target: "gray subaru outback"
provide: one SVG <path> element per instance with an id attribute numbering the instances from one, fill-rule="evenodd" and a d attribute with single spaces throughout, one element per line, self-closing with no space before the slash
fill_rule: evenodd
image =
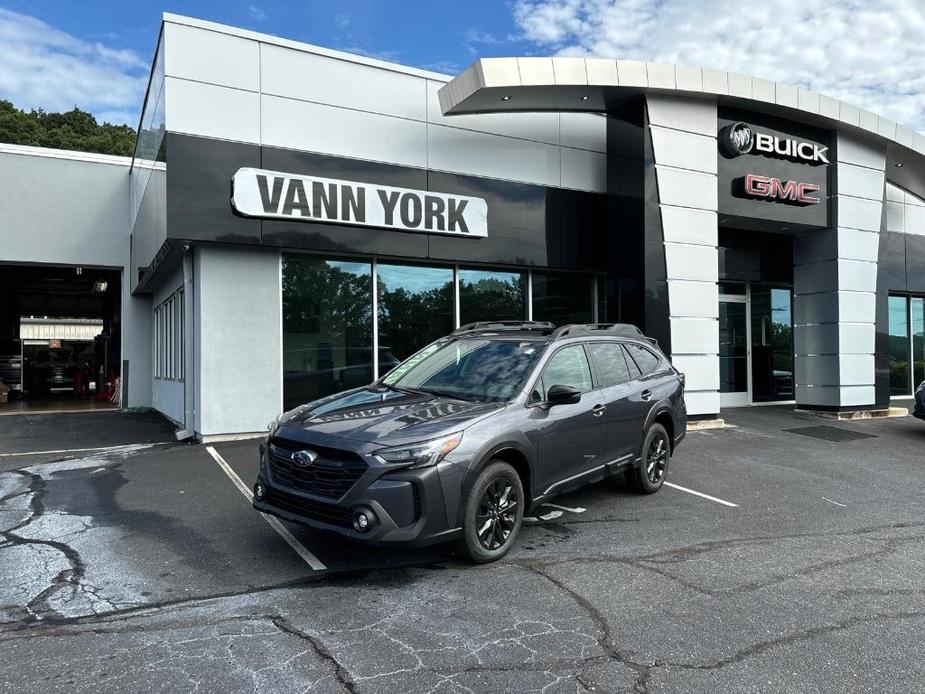
<path id="1" fill-rule="evenodd" d="M 674 450 L 687 433 L 683 378 L 653 341 L 631 325 L 555 325 L 538 322 L 471 323 L 420 350 L 373 384 L 305 404 L 277 417 L 260 447 L 260 468 L 252 501 L 256 510 L 363 542 L 422 545 L 456 540 L 464 556 L 475 562 L 489 562 L 507 554 L 518 535 L 525 513 L 552 497 L 606 477 L 620 475 L 639 493 L 655 493 L 663 485 Z"/>

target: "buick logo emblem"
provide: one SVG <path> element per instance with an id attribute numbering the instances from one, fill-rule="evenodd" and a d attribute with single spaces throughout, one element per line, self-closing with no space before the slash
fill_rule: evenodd
<path id="1" fill-rule="evenodd" d="M 318 456 L 316 452 L 309 450 L 301 450 L 292 454 L 292 461 L 294 465 L 301 468 L 305 468 L 310 466 L 314 463 Z"/>
<path id="2" fill-rule="evenodd" d="M 754 146 L 754 135 L 750 127 L 741 121 L 724 127 L 720 134 L 720 146 L 723 152 L 731 157 L 737 156 L 751 152 Z"/>

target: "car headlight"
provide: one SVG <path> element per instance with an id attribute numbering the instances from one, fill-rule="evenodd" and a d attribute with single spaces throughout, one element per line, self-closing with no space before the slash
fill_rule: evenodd
<path id="1" fill-rule="evenodd" d="M 433 466 L 441 461 L 462 442 L 462 432 L 441 438 L 413 444 L 378 450 L 375 454 L 385 462 L 398 464 L 406 462 L 409 469 L 423 468 Z"/>

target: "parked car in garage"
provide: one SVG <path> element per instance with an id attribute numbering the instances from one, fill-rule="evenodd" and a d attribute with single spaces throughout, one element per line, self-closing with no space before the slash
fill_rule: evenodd
<path id="1" fill-rule="evenodd" d="M 260 450 L 260 470 L 254 488 L 254 506 L 257 510 L 364 542 L 426 544 L 457 540 L 464 555 L 474 562 L 494 561 L 509 551 L 529 510 L 558 494 L 610 476 L 623 476 L 638 493 L 654 493 L 663 485 L 673 453 L 687 432 L 683 377 L 651 340 L 629 325 L 575 325 L 556 328 L 547 322 L 472 323 L 425 347 L 374 383 L 302 405 L 274 420 Z"/>

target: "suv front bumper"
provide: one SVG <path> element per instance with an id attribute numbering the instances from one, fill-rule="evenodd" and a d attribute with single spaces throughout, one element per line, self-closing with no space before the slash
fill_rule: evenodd
<path id="1" fill-rule="evenodd" d="M 268 465 L 266 444 L 261 444 L 260 451 L 261 462 L 259 475 L 254 486 L 253 506 L 256 510 L 305 526 L 326 531 L 363 543 L 399 544 L 411 546 L 425 546 L 455 539 L 461 534 L 461 529 L 449 526 L 438 466 L 416 470 L 391 470 L 371 468 L 341 499 L 321 499 L 278 484 L 274 481 Z M 359 513 L 366 515 L 370 522 L 366 529 L 360 532 L 354 525 L 354 520 Z M 260 499 L 256 493 L 259 485 L 264 490 Z"/>

